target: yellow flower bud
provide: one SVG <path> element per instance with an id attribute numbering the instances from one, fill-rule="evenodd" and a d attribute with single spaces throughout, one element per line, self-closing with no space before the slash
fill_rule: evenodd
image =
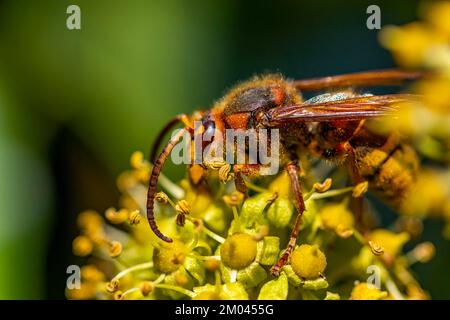
<path id="1" fill-rule="evenodd" d="M 167 274 L 171 273 L 175 271 L 183 264 L 187 251 L 187 249 L 184 243 L 178 240 L 175 240 L 171 243 L 163 243 L 159 249 L 155 249 L 153 257 L 153 261 L 156 268 L 161 272 Z"/>
<path id="2" fill-rule="evenodd" d="M 214 271 L 219 269 L 220 266 L 219 261 L 218 259 L 214 258 L 208 258 L 204 263 L 205 268 L 210 271 Z"/>
<path id="3" fill-rule="evenodd" d="M 129 190 L 135 186 L 138 182 L 134 173 L 135 172 L 130 171 L 126 171 L 122 173 L 121 173 L 116 180 L 116 184 L 119 190 L 123 192 L 127 190 Z"/>
<path id="4" fill-rule="evenodd" d="M 150 167 L 146 166 L 144 166 L 138 170 L 137 169 L 134 173 L 136 180 L 140 182 L 141 183 L 147 183 L 149 180 L 151 172 L 150 171 Z"/>
<path id="5" fill-rule="evenodd" d="M 292 268 L 297 275 L 302 278 L 310 280 L 318 278 L 324 271 L 327 265 L 326 257 L 324 253 L 321 251 L 317 245 L 313 245 L 303 244 L 293 251 L 291 258 L 291 264 Z"/>
<path id="6" fill-rule="evenodd" d="M 379 300 L 387 297 L 387 292 L 383 291 L 382 291 L 373 285 L 366 283 L 358 283 L 353 289 L 351 293 L 351 298 L 354 300 Z"/>
<path id="7" fill-rule="evenodd" d="M 241 233 L 235 233 L 227 238 L 221 247 L 220 252 L 222 261 L 224 265 L 232 269 L 242 269 L 248 266 L 255 260 L 257 252 L 257 242 L 249 234 Z"/>
<path id="8" fill-rule="evenodd" d="M 189 281 L 189 280 L 186 275 L 178 271 L 178 272 L 175 273 L 175 281 L 178 286 L 182 286 L 182 287 L 186 285 Z"/>
<path id="9" fill-rule="evenodd" d="M 434 45 L 442 41 L 442 36 L 432 32 L 431 28 L 426 28 L 423 23 L 417 22 L 413 22 L 402 27 L 390 26 L 383 28 L 380 34 L 380 40 L 383 46 L 393 52 L 398 63 L 406 67 L 416 67 L 422 63 L 424 58 L 425 52 Z"/>
<path id="10" fill-rule="evenodd" d="M 81 283 L 80 288 L 76 289 L 67 289 L 66 292 L 67 299 L 82 300 L 94 299 L 96 295 L 97 291 L 96 285 L 97 284 L 88 282 L 86 283 Z"/>
<path id="11" fill-rule="evenodd" d="M 84 236 L 77 236 L 73 241 L 72 245 L 73 253 L 78 256 L 82 256 L 83 257 L 88 255 L 92 252 L 93 248 L 93 244 L 90 239 Z"/>
<path id="12" fill-rule="evenodd" d="M 443 34 L 447 35 L 447 39 L 450 39 L 450 3 L 446 1 L 437 1 L 428 5 L 430 6 L 427 8 L 426 17 L 429 22 L 438 30 Z"/>
<path id="13" fill-rule="evenodd" d="M 120 207 L 125 208 L 129 210 L 137 210 L 139 209 L 139 205 L 137 204 L 135 199 L 128 194 L 122 194 L 119 199 L 119 201 L 118 203 Z"/>
<path id="14" fill-rule="evenodd" d="M 205 174 L 205 168 L 198 164 L 193 164 L 195 165 L 191 165 L 188 170 L 189 174 L 189 177 L 193 184 L 196 185 L 201 181 Z"/>
<path id="15" fill-rule="evenodd" d="M 100 215 L 95 211 L 91 210 L 87 210 L 79 214 L 77 218 L 77 223 L 78 225 L 81 229 L 98 228 L 102 225 L 103 221 Z"/>
<path id="16" fill-rule="evenodd" d="M 422 263 L 426 263 L 432 259 L 435 254 L 435 246 L 430 242 L 425 242 L 416 246 L 413 250 L 411 254 L 413 254 L 414 258 L 418 261 Z"/>
<path id="17" fill-rule="evenodd" d="M 82 267 L 81 268 L 81 275 L 82 279 L 88 282 L 99 282 L 104 281 L 105 277 L 104 273 L 99 270 L 95 265 L 86 265 Z"/>
<path id="18" fill-rule="evenodd" d="M 131 167 L 135 169 L 139 169 L 143 166 L 144 162 L 144 155 L 141 151 L 137 151 L 133 153 L 130 158 L 130 163 Z"/>

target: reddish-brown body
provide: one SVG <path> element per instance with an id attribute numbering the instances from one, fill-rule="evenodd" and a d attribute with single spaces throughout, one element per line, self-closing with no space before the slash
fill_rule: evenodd
<path id="1" fill-rule="evenodd" d="M 371 188 L 384 200 L 394 206 L 399 207 L 413 185 L 418 168 L 418 161 L 413 149 L 402 142 L 394 132 L 389 136 L 381 136 L 371 131 L 365 124 L 366 119 L 349 121 L 342 119 L 318 122 L 309 122 L 293 121 L 275 125 L 265 124 L 258 119 L 259 113 L 272 109 L 298 104 L 302 102 L 302 97 L 292 83 L 278 76 L 271 75 L 260 78 L 256 78 L 242 84 L 233 90 L 215 105 L 211 111 L 211 118 L 223 128 L 240 129 L 275 127 L 279 129 L 283 148 L 282 152 L 284 164 L 288 162 L 293 153 L 297 155 L 306 154 L 345 165 L 349 156 L 349 152 L 354 152 L 355 168 L 361 180 L 368 180 Z M 329 102 L 336 98 L 344 99 L 360 97 L 355 93 L 349 90 L 333 94 L 325 95 L 323 102 Z M 257 167 L 245 165 L 237 166 L 245 175 L 257 174 Z"/>
<path id="2" fill-rule="evenodd" d="M 204 133 L 212 131 L 216 134 L 223 134 L 226 129 L 247 129 L 270 128 L 280 129 L 280 164 L 284 166 L 290 178 L 294 195 L 294 203 L 298 213 L 287 248 L 277 264 L 273 267 L 272 272 L 276 275 L 287 261 L 296 243 L 304 207 L 302 192 L 299 179 L 299 156 L 306 154 L 319 158 L 333 161 L 347 169 L 354 184 L 368 180 L 371 189 L 390 204 L 399 208 L 411 188 L 418 168 L 418 159 L 413 149 L 407 145 L 394 133 L 387 136 L 381 136 L 371 131 L 366 125 L 366 121 L 388 115 L 396 109 L 391 105 L 410 99 L 408 95 L 389 95 L 383 96 L 359 95 L 351 90 L 335 91 L 335 93 L 319 95 L 307 101 L 303 101 L 300 90 L 312 90 L 361 85 L 390 84 L 417 78 L 419 74 L 390 70 L 389 71 L 371 72 L 308 80 L 288 81 L 277 74 L 254 78 L 235 87 L 210 110 L 192 117 L 181 116 L 177 119 L 186 124 L 184 130 L 193 133 L 192 120 L 202 120 Z M 154 222 L 153 205 L 157 177 L 167 156 L 182 135 L 178 135 L 170 141 L 156 161 L 150 182 L 147 206 L 150 225 L 157 235 L 165 241 L 172 241 L 160 233 Z M 235 164 L 233 168 L 236 186 L 239 191 L 247 192 L 242 175 L 258 175 L 258 165 Z M 172 123 L 162 132 L 169 129 Z"/>

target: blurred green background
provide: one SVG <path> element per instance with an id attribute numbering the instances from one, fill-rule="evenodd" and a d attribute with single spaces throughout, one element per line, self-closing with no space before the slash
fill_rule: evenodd
<path id="1" fill-rule="evenodd" d="M 137 149 L 147 152 L 156 133 L 166 121 L 176 114 L 208 107 L 233 84 L 257 73 L 269 71 L 281 72 L 291 78 L 301 78 L 356 71 L 392 67 L 393 63 L 389 53 L 378 45 L 377 31 L 366 29 L 366 7 L 377 3 L 382 9 L 382 24 L 403 24 L 416 19 L 417 1 L 365 1 L 361 0 L 337 1 L 164 1 L 160 0 L 96 1 L 11 1 L 0 1 L 0 298 L 64 298 L 67 265 L 80 262 L 71 255 L 71 242 L 76 233 L 75 218 L 79 211 L 90 208 L 102 211 L 118 202 L 114 184 L 116 175 L 127 167 L 130 154 Z M 450 263 L 449 243 L 440 238 L 440 225 L 431 220 L 423 238 L 432 240 L 437 246 L 437 255 L 431 263 L 416 268 L 420 281 L 434 298 L 450 298 L 450 276 L 447 271 Z M 67 30 L 66 25 L 66 9 L 71 3 L 81 6 L 81 30 Z M 166 171 L 171 178 L 180 177 L 183 169 L 169 166 Z"/>

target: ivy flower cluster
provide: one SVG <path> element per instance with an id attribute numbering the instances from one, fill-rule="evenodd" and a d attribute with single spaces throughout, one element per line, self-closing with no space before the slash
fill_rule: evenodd
<path id="1" fill-rule="evenodd" d="M 430 299 L 410 269 L 415 263 L 427 263 L 435 254 L 433 243 L 417 241 L 423 229 L 422 220 L 429 217 L 438 217 L 448 224 L 443 234 L 450 238 L 450 193 L 448 164 L 450 160 L 449 128 L 450 92 L 450 2 L 442 1 L 423 7 L 423 21 L 399 27 L 388 27 L 381 31 L 381 42 L 393 55 L 401 67 L 431 71 L 430 75 L 414 84 L 410 91 L 422 95 L 424 99 L 404 111 L 399 119 L 386 121 L 384 128 L 390 129 L 394 127 L 407 136 L 422 156 L 438 164 L 422 170 L 411 198 L 398 214 L 396 223 L 387 227 L 380 224 L 375 206 L 368 206 L 366 223 L 370 231 L 363 235 L 358 229 L 351 207 L 352 199 L 367 191 L 367 184 L 363 183 L 353 187 L 346 186 L 346 178 L 339 170 L 310 159 L 302 159 L 303 169 L 301 178 L 305 188 L 303 192 L 306 207 L 297 244 L 288 262 L 276 278 L 270 272 L 270 267 L 277 262 L 287 244 L 295 215 L 289 178 L 284 171 L 271 178 L 265 177 L 246 182 L 249 192 L 248 197 L 235 190 L 229 166 L 210 167 L 206 184 L 193 184 L 188 176 L 177 184 L 162 176 L 159 180 L 161 190 L 156 197 L 156 218 L 161 231 L 175 240 L 171 243 L 163 242 L 153 234 L 145 218 L 147 185 L 152 166 L 144 157 L 142 152 L 135 152 L 131 157 L 131 168 L 118 177 L 117 186 L 121 194 L 118 208 L 110 208 L 101 213 L 90 210 L 80 213 L 77 222 L 80 232 L 73 242 L 73 254 L 85 258 L 86 263 L 81 269 L 81 288 L 65 290 L 69 299 L 257 299 L 265 300 L 306 299 L 322 300 L 353 299 Z"/>
<path id="2" fill-rule="evenodd" d="M 432 1 L 423 3 L 419 10 L 422 20 L 414 22 L 401 26 L 388 26 L 381 30 L 380 37 L 381 44 L 391 52 L 398 65 L 405 68 L 423 71 L 427 75 L 412 85 L 411 92 L 420 96 L 420 100 L 406 106 L 402 110 L 396 119 L 386 120 L 384 128 L 388 130 L 394 128 L 407 137 L 421 155 L 435 165 L 423 169 L 419 177 L 413 194 L 421 196 L 412 197 L 407 203 L 404 213 L 421 220 L 425 217 L 437 217 L 445 220 L 444 236 L 450 240 L 450 173 L 449 169 L 450 157 L 450 15 L 450 1 Z"/>
<path id="3" fill-rule="evenodd" d="M 67 290 L 67 297 L 73 299 L 307 299 L 390 299 L 427 298 L 427 294 L 415 279 L 410 269 L 411 264 L 427 262 L 435 254 L 432 243 L 421 243 L 405 254 L 402 249 L 411 238 L 408 232 L 378 228 L 371 232 L 368 241 L 355 227 L 355 221 L 348 202 L 365 190 L 364 186 L 333 188 L 333 180 L 329 178 L 320 183 L 313 182 L 305 194 L 306 208 L 298 243 L 289 261 L 277 278 L 270 274 L 270 268 L 278 259 L 287 241 L 295 211 L 291 199 L 288 174 L 282 173 L 267 184 L 247 182 L 251 193 L 247 199 L 235 190 L 232 182 L 224 183 L 219 170 L 211 171 L 208 177 L 208 188 L 194 187 L 186 178 L 176 185 L 163 176 L 160 184 L 165 191 L 157 194 L 158 221 L 162 231 L 175 239 L 172 243 L 161 242 L 152 232 L 143 214 L 145 210 L 146 185 L 152 164 L 145 161 L 141 152 L 135 152 L 131 158 L 132 169 L 121 174 L 116 184 L 121 192 L 120 209 L 108 208 L 103 215 L 94 211 L 86 211 L 80 214 L 77 222 L 81 233 L 73 242 L 73 253 L 86 258 L 87 264 L 81 268 L 82 288 Z M 369 266 L 375 266 L 381 287 L 367 282 Z M 184 227 L 174 222 L 184 220 Z M 303 177 L 305 181 L 310 179 L 309 174 Z"/>

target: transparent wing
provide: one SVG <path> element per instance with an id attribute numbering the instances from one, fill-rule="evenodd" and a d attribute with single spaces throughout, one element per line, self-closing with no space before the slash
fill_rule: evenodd
<path id="1" fill-rule="evenodd" d="M 395 114 L 399 109 L 402 104 L 418 99 L 418 96 L 406 94 L 391 94 L 393 95 L 370 96 L 358 97 L 328 102 L 306 103 L 272 109 L 267 112 L 268 121 L 271 126 L 288 122 L 308 122 L 326 121 L 343 120 L 347 121 L 356 120 L 386 116 Z"/>

